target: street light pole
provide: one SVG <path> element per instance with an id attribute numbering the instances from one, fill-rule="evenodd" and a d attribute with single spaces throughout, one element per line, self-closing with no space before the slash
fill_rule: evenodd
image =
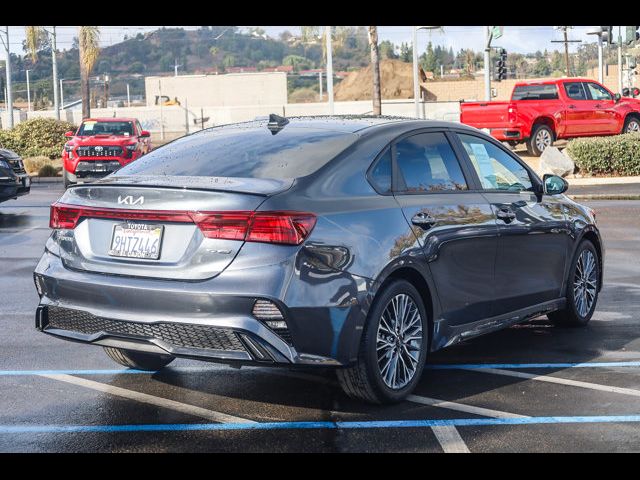
<path id="1" fill-rule="evenodd" d="M 327 90 L 329 106 L 329 114 L 332 115 L 334 114 L 334 105 L 333 82 L 333 76 L 332 53 L 332 43 L 331 26 L 326 26 L 325 30 L 327 57 Z"/>
<path id="2" fill-rule="evenodd" d="M 59 79 L 60 97 L 60 106 L 62 111 L 64 111 L 64 103 L 63 84 L 63 78 Z"/>
<path id="3" fill-rule="evenodd" d="M 30 70 L 28 68 L 26 71 L 27 95 L 28 105 L 28 111 L 32 111 L 31 105 L 30 88 L 29 74 Z"/>
<path id="4" fill-rule="evenodd" d="M 618 93 L 622 94 L 623 87 L 622 76 L 622 43 L 621 26 L 618 26 Z"/>
<path id="5" fill-rule="evenodd" d="M 599 83 L 603 84 L 603 44 L 602 35 L 598 35 L 598 77 Z"/>
<path id="6" fill-rule="evenodd" d="M 490 102 L 491 98 L 491 90 L 490 67 L 490 47 L 492 36 L 489 26 L 485 26 L 485 39 L 484 62 L 484 73 L 485 95 L 485 100 Z"/>

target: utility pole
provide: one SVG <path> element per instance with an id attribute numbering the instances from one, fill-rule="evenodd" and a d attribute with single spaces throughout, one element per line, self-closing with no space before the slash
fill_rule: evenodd
<path id="1" fill-rule="evenodd" d="M 485 26 L 485 44 L 486 44 L 484 52 L 484 73 L 485 95 L 485 100 L 490 102 L 491 98 L 491 79 L 490 77 L 491 73 L 490 56 L 492 36 L 491 27 L 489 26 Z"/>
<path id="2" fill-rule="evenodd" d="M 130 94 L 130 87 L 128 82 L 126 86 L 127 92 L 127 101 L 128 107 L 131 107 Z M 188 134 L 188 131 L 187 132 Z"/>
<path id="3" fill-rule="evenodd" d="M 27 95 L 28 105 L 28 111 L 32 111 L 31 104 L 30 87 L 29 74 L 30 70 L 28 68 L 26 71 Z"/>
<path id="4" fill-rule="evenodd" d="M 182 65 L 177 64 L 177 57 L 174 61 L 174 76 L 177 77 L 178 75 L 178 68 L 182 66 Z"/>
<path id="5" fill-rule="evenodd" d="M 51 35 L 52 39 L 52 63 L 53 77 L 54 103 L 54 107 L 57 120 L 60 120 L 60 106 L 58 90 L 58 78 L 56 53 L 56 28 L 57 27 L 53 26 Z"/>
<path id="6" fill-rule="evenodd" d="M 415 114 L 415 118 L 420 118 L 420 108 L 419 104 L 420 100 L 419 79 L 418 63 L 417 46 L 417 34 L 418 30 L 417 26 L 413 26 L 413 44 L 412 48 L 413 64 L 413 82 L 414 92 Z"/>
<path id="7" fill-rule="evenodd" d="M 63 83 L 63 79 L 59 79 L 60 97 L 60 103 L 61 111 L 64 111 L 64 102 Z"/>
<path id="8" fill-rule="evenodd" d="M 319 77 L 319 101 L 322 102 L 323 96 L 323 88 L 322 75 L 322 71 L 320 71 L 319 73 L 318 71 Z"/>
<path id="9" fill-rule="evenodd" d="M 558 26 L 553 28 L 557 29 L 562 30 L 563 34 L 563 40 L 552 40 L 551 43 L 564 43 L 565 56 L 566 72 L 566 76 L 569 77 L 571 76 L 570 67 L 569 46 L 569 43 L 578 43 L 582 40 L 568 40 L 568 29 L 573 28 L 572 26 Z"/>
<path id="10" fill-rule="evenodd" d="M 603 43 L 602 36 L 598 34 L 598 77 L 599 83 L 603 84 Z"/>
<path id="11" fill-rule="evenodd" d="M 333 76 L 332 53 L 332 43 L 331 26 L 326 26 L 325 29 L 326 44 L 327 56 L 327 89 L 329 108 L 329 114 L 332 115 L 334 114 L 334 105 L 333 82 Z"/>
<path id="12" fill-rule="evenodd" d="M 6 90 L 5 97 L 6 107 L 8 114 L 8 126 L 10 129 L 14 127 L 13 110 L 13 98 L 12 94 L 11 71 L 10 51 L 9 34 L 9 26 L 5 26 L 5 37 L 2 41 L 5 48 L 6 56 L 6 64 L 5 68 L 6 72 Z"/>

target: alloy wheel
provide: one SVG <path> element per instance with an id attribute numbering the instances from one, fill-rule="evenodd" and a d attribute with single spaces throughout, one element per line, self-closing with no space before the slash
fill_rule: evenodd
<path id="1" fill-rule="evenodd" d="M 542 152 L 551 145 L 552 141 L 551 135 L 549 131 L 545 129 L 540 129 L 536 135 L 535 140 L 537 149 Z"/>
<path id="2" fill-rule="evenodd" d="M 626 133 L 639 132 L 640 130 L 640 124 L 639 122 L 635 120 L 631 120 L 628 124 L 627 126 Z"/>
<path id="3" fill-rule="evenodd" d="M 583 250 L 578 259 L 574 276 L 573 291 L 574 302 L 576 309 L 581 317 L 585 317 L 591 309 L 595 300 L 597 291 L 597 277 L 596 260 L 594 254 L 589 250 Z"/>
<path id="4" fill-rule="evenodd" d="M 402 389 L 413 379 L 418 368 L 422 346 L 423 332 L 422 318 L 417 305 L 408 294 L 398 294 L 389 301 L 383 312 L 378 325 L 376 348 L 379 372 L 386 386 L 394 390 Z"/>

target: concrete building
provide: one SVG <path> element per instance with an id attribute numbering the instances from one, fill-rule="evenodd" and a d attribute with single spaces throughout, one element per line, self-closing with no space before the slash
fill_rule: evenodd
<path id="1" fill-rule="evenodd" d="M 183 105 L 187 102 L 190 109 L 194 107 L 259 106 L 264 105 L 287 104 L 287 78 L 285 72 L 257 72 L 255 73 L 236 73 L 213 75 L 185 75 L 160 77 L 152 76 L 145 78 L 145 89 L 147 106 L 156 106 L 156 96 L 165 96 L 172 100 L 177 99 Z"/>

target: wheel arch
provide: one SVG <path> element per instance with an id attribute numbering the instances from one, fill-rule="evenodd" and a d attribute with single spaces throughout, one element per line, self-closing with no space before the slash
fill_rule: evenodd
<path id="1" fill-rule="evenodd" d="M 626 128 L 627 120 L 630 118 L 634 118 L 640 121 L 640 112 L 636 111 L 629 111 L 625 116 L 623 121 L 622 128 L 621 132 L 624 133 Z"/>
<path id="2" fill-rule="evenodd" d="M 531 125 L 530 135 L 533 135 L 535 128 L 539 125 L 544 125 L 548 126 L 551 130 L 553 135 L 554 142 L 557 138 L 557 133 L 556 126 L 555 122 L 553 118 L 548 116 L 540 116 L 535 118 Z"/>
<path id="3" fill-rule="evenodd" d="M 594 227 L 589 226 L 584 229 L 576 244 L 576 251 L 578 245 L 584 240 L 589 240 L 594 246 L 596 250 L 598 256 L 599 276 L 599 292 L 602 288 L 603 280 L 603 266 L 604 255 L 602 242 L 599 234 Z"/>

